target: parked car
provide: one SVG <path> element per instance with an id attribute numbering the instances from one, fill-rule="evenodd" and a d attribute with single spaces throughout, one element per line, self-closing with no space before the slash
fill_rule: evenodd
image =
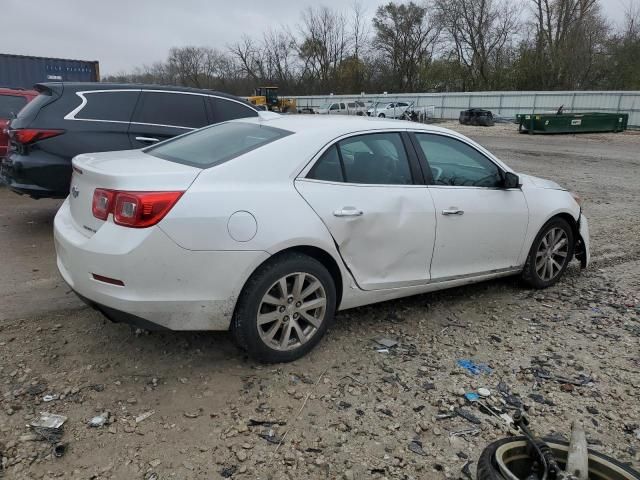
<path id="1" fill-rule="evenodd" d="M 401 118 L 409 106 L 410 104 L 406 102 L 378 102 L 367 110 L 367 115 L 370 116 L 384 118 L 392 118 L 396 119 Z"/>
<path id="2" fill-rule="evenodd" d="M 7 129 L 10 120 L 29 102 L 38 95 L 38 92 L 32 90 L 18 89 L 0 88 L 0 161 L 7 154 L 9 141 Z"/>
<path id="3" fill-rule="evenodd" d="M 80 153 L 135 149 L 147 146 L 213 123 L 239 118 L 257 116 L 258 112 L 252 105 L 233 96 L 207 90 L 146 85 L 87 83 L 47 83 L 35 85 L 39 95 L 10 122 L 9 132 L 11 147 L 7 157 L 2 164 L 0 174 L 13 191 L 36 198 L 48 197 L 63 198 L 68 195 L 71 176 L 71 159 Z"/>
<path id="4" fill-rule="evenodd" d="M 476 108 L 460 111 L 459 118 L 459 123 L 464 125 L 485 126 L 491 126 L 495 125 L 495 121 L 492 112 L 488 110 Z"/>
<path id="5" fill-rule="evenodd" d="M 334 317 L 334 311 L 509 275 L 518 275 L 533 288 L 545 288 L 559 281 L 574 256 L 586 267 L 589 261 L 589 228 L 577 197 L 551 181 L 516 173 L 480 145 L 453 131 L 416 123 L 352 117 L 334 118 L 301 115 L 246 119 L 220 123 L 142 150 L 79 155 L 73 160 L 72 190 L 54 220 L 57 265 L 64 279 L 78 295 L 109 318 L 148 328 L 179 330 L 231 330 L 238 343 L 259 361 L 278 362 L 296 360 L 316 345 Z"/>

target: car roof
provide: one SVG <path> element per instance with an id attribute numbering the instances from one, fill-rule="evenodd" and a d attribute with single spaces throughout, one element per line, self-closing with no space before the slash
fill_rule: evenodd
<path id="1" fill-rule="evenodd" d="M 455 133 L 445 128 L 409 121 L 363 116 L 314 115 L 308 114 L 292 114 L 288 115 L 260 115 L 256 118 L 247 118 L 235 120 L 241 122 L 261 123 L 265 125 L 290 131 L 296 133 L 302 133 L 309 132 L 315 135 L 335 138 L 349 133 L 370 130 L 385 130 L 389 129 L 406 130 L 423 130 L 427 132 L 438 132 Z"/>
<path id="2" fill-rule="evenodd" d="M 192 88 L 188 87 L 172 86 L 152 84 L 122 83 L 102 82 L 41 82 L 35 86 L 54 87 L 61 85 L 66 89 L 77 91 L 131 89 L 141 89 L 196 93 L 219 96 L 220 97 L 243 101 L 240 97 L 213 90 Z"/>

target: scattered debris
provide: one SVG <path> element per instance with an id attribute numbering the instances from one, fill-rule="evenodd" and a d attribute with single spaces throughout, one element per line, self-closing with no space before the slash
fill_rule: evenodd
<path id="1" fill-rule="evenodd" d="M 249 426 L 265 426 L 269 427 L 275 425 L 282 426 L 286 425 L 286 421 L 268 420 L 258 420 L 250 419 L 248 423 L 246 424 Z"/>
<path id="2" fill-rule="evenodd" d="M 383 347 L 387 348 L 391 348 L 395 346 L 399 343 L 398 341 L 390 338 L 378 337 L 373 340 L 374 342 Z"/>
<path id="3" fill-rule="evenodd" d="M 468 411 L 461 408 L 455 408 L 455 413 L 459 416 L 472 423 L 478 425 L 482 423 L 482 421 L 477 417 Z"/>
<path id="4" fill-rule="evenodd" d="M 418 455 L 425 456 L 427 456 L 426 452 L 423 449 L 423 445 L 421 441 L 417 439 L 413 439 L 408 445 L 408 449 L 412 452 Z"/>
<path id="5" fill-rule="evenodd" d="M 475 376 L 482 374 L 491 374 L 493 370 L 486 365 L 482 364 L 476 364 L 473 360 L 467 359 L 460 359 L 455 363 L 459 366 L 465 369 L 471 374 Z"/>
<path id="6" fill-rule="evenodd" d="M 272 429 L 269 430 L 258 434 L 258 436 L 264 439 L 268 442 L 274 444 L 281 444 L 284 438 L 276 434 L 276 432 Z"/>
<path id="7" fill-rule="evenodd" d="M 138 423 L 139 423 L 145 420 L 154 414 L 156 412 L 153 410 L 149 410 L 135 417 L 135 422 Z"/>
<path id="8" fill-rule="evenodd" d="M 52 443 L 57 443 L 62 438 L 63 432 L 63 424 L 67 421 L 67 417 L 62 415 L 41 412 L 39 417 L 31 422 L 30 426 L 35 433 L 42 439 Z"/>
<path id="9" fill-rule="evenodd" d="M 54 445 L 53 452 L 54 456 L 58 458 L 64 456 L 67 450 L 68 445 L 65 443 L 56 443 L 58 444 Z"/>
<path id="10" fill-rule="evenodd" d="M 89 426 L 95 428 L 101 427 L 108 423 L 109 417 L 109 412 L 105 412 L 101 414 L 90 419 L 88 423 Z"/>
<path id="11" fill-rule="evenodd" d="M 489 389 L 485 388 L 479 388 L 478 390 L 478 394 L 483 397 L 487 397 L 491 396 L 491 393 Z"/>

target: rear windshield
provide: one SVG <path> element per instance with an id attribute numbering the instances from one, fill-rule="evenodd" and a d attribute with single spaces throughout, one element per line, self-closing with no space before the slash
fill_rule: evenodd
<path id="1" fill-rule="evenodd" d="M 227 122 L 204 128 L 144 150 L 148 154 L 170 161 L 202 168 L 207 168 L 227 161 L 291 134 L 292 132 L 259 124 L 239 122 Z"/>

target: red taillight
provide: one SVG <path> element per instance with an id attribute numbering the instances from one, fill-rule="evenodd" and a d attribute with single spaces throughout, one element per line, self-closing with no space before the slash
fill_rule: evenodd
<path id="1" fill-rule="evenodd" d="M 65 130 L 39 129 L 13 129 L 15 130 L 9 130 L 10 137 L 16 142 L 25 145 L 45 139 L 54 137 L 63 134 Z"/>
<path id="2" fill-rule="evenodd" d="M 114 222 L 119 225 L 135 228 L 145 228 L 157 224 L 169 211 L 175 204 L 184 192 L 180 191 L 166 192 L 137 192 L 117 191 L 102 189 L 96 189 L 94 193 L 92 210 L 95 217 L 105 221 L 109 214 L 113 214 Z"/>
<path id="3" fill-rule="evenodd" d="M 107 220 L 109 213 L 111 213 L 114 202 L 113 201 L 114 196 L 115 192 L 111 190 L 101 189 L 99 188 L 94 191 L 92 206 L 93 216 L 101 220 Z"/>

